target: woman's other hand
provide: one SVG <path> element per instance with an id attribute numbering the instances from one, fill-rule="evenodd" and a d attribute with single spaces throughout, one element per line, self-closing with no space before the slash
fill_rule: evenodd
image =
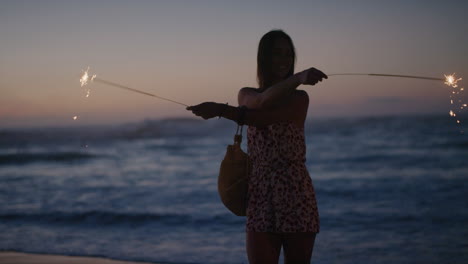
<path id="1" fill-rule="evenodd" d="M 324 78 L 328 80 L 328 76 L 321 71 L 315 68 L 310 68 L 308 69 L 303 71 L 299 73 L 298 74 L 299 79 L 301 83 L 301 84 L 308 85 L 314 85 L 320 81 L 321 82 Z"/>
<path id="2" fill-rule="evenodd" d="M 205 102 L 198 105 L 192 106 L 187 107 L 186 109 L 193 112 L 194 114 L 203 118 L 204 119 L 209 119 L 215 117 L 220 116 L 224 107 L 226 107 L 226 105 L 220 104 L 213 102 Z"/>

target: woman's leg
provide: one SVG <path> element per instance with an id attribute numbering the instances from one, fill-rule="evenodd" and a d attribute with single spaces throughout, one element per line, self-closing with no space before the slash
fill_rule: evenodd
<path id="1" fill-rule="evenodd" d="M 248 259 L 250 264 L 255 264 L 259 263 L 264 264 L 268 264 L 272 263 L 277 264 L 281 250 L 281 234 L 262 232 L 247 232 L 246 237 L 246 243 Z"/>
<path id="2" fill-rule="evenodd" d="M 317 233 L 284 233 L 283 236 L 283 244 L 285 263 L 288 264 L 309 264 L 311 260 L 315 239 Z"/>

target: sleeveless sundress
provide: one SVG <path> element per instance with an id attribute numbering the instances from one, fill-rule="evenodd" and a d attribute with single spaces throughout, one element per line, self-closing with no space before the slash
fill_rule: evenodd
<path id="1" fill-rule="evenodd" d="M 308 232 L 318 233 L 320 228 L 318 209 L 313 184 L 305 165 L 306 148 L 305 143 L 304 130 L 291 123 L 282 122 L 273 124 L 261 129 L 251 126 L 247 129 L 248 150 L 252 163 L 252 171 L 248 178 L 248 198 L 246 232 L 273 232 L 277 233 Z"/>

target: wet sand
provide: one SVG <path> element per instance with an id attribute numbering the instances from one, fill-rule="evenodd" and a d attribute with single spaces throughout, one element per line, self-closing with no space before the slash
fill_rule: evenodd
<path id="1" fill-rule="evenodd" d="M 147 262 L 136 262 L 115 260 L 97 257 L 88 257 L 70 256 L 54 255 L 38 254 L 34 254 L 15 252 L 5 251 L 7 252 L 0 252 L 0 263 L 3 264 L 150 264 Z"/>

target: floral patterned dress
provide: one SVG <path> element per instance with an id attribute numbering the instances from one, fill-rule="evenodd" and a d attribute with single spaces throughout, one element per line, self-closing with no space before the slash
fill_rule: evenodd
<path id="1" fill-rule="evenodd" d="M 251 232 L 275 232 L 279 233 L 300 232 L 319 232 L 319 217 L 313 184 L 305 165 L 305 156 L 306 152 L 304 130 L 291 123 L 282 122 L 273 124 L 261 129 L 252 126 L 247 129 L 248 149 L 253 168 L 248 180 L 248 201 L 246 231 Z"/>

